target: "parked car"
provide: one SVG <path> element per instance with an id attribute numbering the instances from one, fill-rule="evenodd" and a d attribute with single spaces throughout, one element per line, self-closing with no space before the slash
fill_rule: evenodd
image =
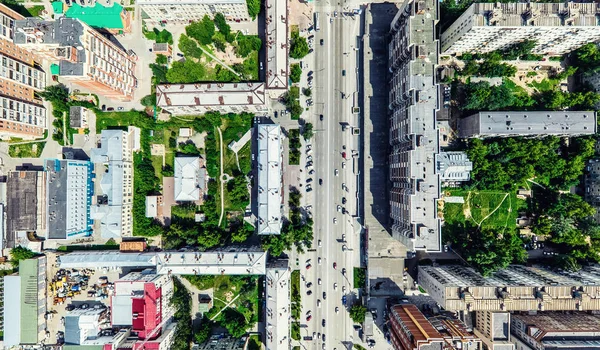
<path id="1" fill-rule="evenodd" d="M 324 44 L 324 39 L 320 39 L 320 45 L 323 46 Z"/>
<path id="2" fill-rule="evenodd" d="M 109 107 L 105 110 L 110 111 L 114 111 L 114 108 L 113 107 Z"/>

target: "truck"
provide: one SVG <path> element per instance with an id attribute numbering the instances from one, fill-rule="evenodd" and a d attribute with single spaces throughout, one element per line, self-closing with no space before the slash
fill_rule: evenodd
<path id="1" fill-rule="evenodd" d="M 320 30 L 319 23 L 319 14 L 320 13 L 316 12 L 314 14 L 314 25 L 315 31 L 319 31 Z"/>

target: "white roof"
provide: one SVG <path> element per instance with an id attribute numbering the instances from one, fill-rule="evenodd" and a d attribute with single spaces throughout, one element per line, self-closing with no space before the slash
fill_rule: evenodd
<path id="1" fill-rule="evenodd" d="M 199 157 L 175 157 L 174 176 L 174 199 L 177 201 L 196 201 L 200 199 L 200 190 L 199 186 L 200 180 L 200 166 Z"/>
<path id="2" fill-rule="evenodd" d="M 258 124 L 256 133 L 258 148 L 257 162 L 258 164 L 258 192 L 257 199 L 258 205 L 257 214 L 258 218 L 257 223 L 259 234 L 280 234 L 281 229 L 282 203 L 282 160 L 281 137 L 281 130 L 280 125 L 268 124 Z"/>
<path id="3" fill-rule="evenodd" d="M 288 45 L 287 24 L 288 20 L 287 5 L 287 0 L 266 0 L 265 7 L 267 12 L 266 19 L 266 32 L 267 40 L 265 44 L 267 57 L 266 68 L 266 80 L 267 88 L 272 89 L 287 89 L 288 81 Z"/>
<path id="4" fill-rule="evenodd" d="M 19 321 L 21 318 L 21 276 L 5 276 L 4 279 L 4 293 L 3 291 L 4 311 L 4 345 L 7 349 L 20 343 L 21 327 L 21 322 Z"/>
<path id="5" fill-rule="evenodd" d="M 198 4 L 204 4 L 208 5 L 219 4 L 229 4 L 246 3 L 245 0 L 137 0 L 136 3 L 142 6 L 145 5 L 171 5 L 171 4 L 175 5 Z"/>
<path id="6" fill-rule="evenodd" d="M 265 87 L 264 83 L 244 82 L 246 83 L 207 83 L 185 84 L 169 84 L 157 85 L 156 89 L 157 99 L 157 106 L 168 110 L 168 107 L 174 106 L 203 106 L 207 107 L 214 106 L 217 108 L 225 105 L 232 106 L 265 105 Z"/>
<path id="7" fill-rule="evenodd" d="M 266 302 L 266 340 L 265 344 L 266 350 L 281 349 L 290 349 L 289 329 L 290 309 L 290 274 L 287 265 L 273 268 L 269 267 L 266 272 L 266 293 L 267 297 Z"/>
<path id="8" fill-rule="evenodd" d="M 145 216 L 149 218 L 156 218 L 158 214 L 158 197 L 156 196 L 146 196 L 145 203 Z"/>

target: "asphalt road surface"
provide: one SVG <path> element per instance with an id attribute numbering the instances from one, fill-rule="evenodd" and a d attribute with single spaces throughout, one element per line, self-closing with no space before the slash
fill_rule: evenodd
<path id="1" fill-rule="evenodd" d="M 319 13 L 320 30 L 315 33 L 314 70 L 314 116 L 313 120 L 315 135 L 313 146 L 315 171 L 314 200 L 314 249 L 300 256 L 302 304 L 301 336 L 315 336 L 312 341 L 300 341 L 305 349 L 345 349 L 352 341 L 353 325 L 347 309 L 342 303 L 343 294 L 347 296 L 349 307 L 356 296 L 353 287 L 353 268 L 359 252 L 359 238 L 355 233 L 353 216 L 357 215 L 357 181 L 358 161 L 353 155 L 358 149 L 358 137 L 352 135 L 352 126 L 358 126 L 358 114 L 352 114 L 352 108 L 358 97 L 357 45 L 361 26 L 361 16 L 344 16 L 341 12 L 350 12 L 351 8 L 322 0 L 315 4 L 315 11 Z M 307 322 L 307 314 L 309 310 L 312 318 Z M 307 261 L 312 267 L 306 270 Z"/>

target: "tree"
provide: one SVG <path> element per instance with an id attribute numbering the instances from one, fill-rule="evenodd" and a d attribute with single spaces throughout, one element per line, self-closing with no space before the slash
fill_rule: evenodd
<path id="1" fill-rule="evenodd" d="M 349 315 L 350 313 L 350 318 L 356 323 L 362 323 L 365 321 L 365 317 L 367 310 L 365 306 L 364 306 L 360 303 L 356 304 L 355 304 L 350 308 Z"/>
<path id="2" fill-rule="evenodd" d="M 248 325 L 247 321 L 244 315 L 235 309 L 227 308 L 222 314 L 220 325 L 227 329 L 230 335 L 235 338 L 241 338 L 246 332 Z"/>
<path id="3" fill-rule="evenodd" d="M 200 325 L 198 329 L 194 334 L 194 338 L 196 343 L 198 344 L 202 344 L 206 342 L 210 337 L 212 332 L 213 323 L 208 318 L 205 314 L 203 317 L 201 321 L 200 320 Z"/>
<path id="4" fill-rule="evenodd" d="M 259 0 L 246 0 L 246 2 L 248 10 L 249 15 L 251 16 L 253 20 L 257 17 L 260 12 L 261 8 L 261 1 Z"/>
<path id="5" fill-rule="evenodd" d="M 241 57 L 247 57 L 254 51 L 258 51 L 262 46 L 262 42 L 260 38 L 256 35 L 245 35 L 241 32 L 238 32 L 236 41 L 234 45 L 234 50 L 236 54 Z"/>
<path id="6" fill-rule="evenodd" d="M 312 123 L 305 123 L 303 127 L 303 138 L 307 141 L 311 139 L 313 135 L 313 127 Z"/>
<path id="7" fill-rule="evenodd" d="M 15 268 L 19 266 L 19 261 L 24 260 L 30 259 L 36 256 L 36 253 L 33 252 L 29 249 L 21 246 L 17 246 L 17 247 L 11 249 L 10 254 L 11 259 L 10 260 L 11 263 Z"/>
<path id="8" fill-rule="evenodd" d="M 156 94 L 151 94 L 143 97 L 140 102 L 141 102 L 142 105 L 146 107 L 152 107 L 156 105 Z"/>
<path id="9" fill-rule="evenodd" d="M 156 62 L 157 64 L 161 64 L 166 65 L 168 62 L 168 57 L 162 54 L 158 54 L 156 57 Z"/>
<path id="10" fill-rule="evenodd" d="M 306 56 L 309 52 L 309 47 L 306 38 L 300 36 L 298 30 L 292 32 L 291 37 L 290 56 L 291 58 L 300 59 Z"/>
<path id="11" fill-rule="evenodd" d="M 203 65 L 194 62 L 190 60 L 183 61 L 185 62 L 177 61 L 173 62 L 172 66 L 167 72 L 166 77 L 169 83 L 192 83 L 202 81 L 204 78 L 205 70 Z"/>
<path id="12" fill-rule="evenodd" d="M 53 102 L 56 101 L 67 101 L 69 96 L 69 92 L 67 87 L 61 83 L 56 85 L 52 85 L 46 86 L 45 90 L 39 93 L 40 96 L 46 100 Z"/>
<path id="13" fill-rule="evenodd" d="M 195 40 L 191 39 L 185 34 L 181 34 L 178 45 L 180 51 L 187 57 L 193 57 L 199 59 L 202 57 L 203 52 L 198 46 Z"/>
<path id="14" fill-rule="evenodd" d="M 208 15 L 205 15 L 201 21 L 191 23 L 191 24 L 186 27 L 186 34 L 190 37 L 196 40 L 201 44 L 207 45 L 212 42 L 212 38 L 215 32 L 215 25 Z"/>
<path id="15" fill-rule="evenodd" d="M 248 205 L 249 201 L 249 197 L 248 184 L 246 179 L 244 175 L 240 175 L 235 177 L 231 180 L 227 182 L 228 199 L 230 199 L 232 206 L 238 208 L 243 209 Z"/>
<path id="16" fill-rule="evenodd" d="M 302 70 L 299 64 L 295 63 L 290 65 L 290 78 L 293 83 L 299 83 L 301 78 Z"/>
<path id="17" fill-rule="evenodd" d="M 172 45 L 173 43 L 173 39 L 172 35 L 168 30 L 164 29 L 159 31 L 157 28 L 154 28 L 153 31 L 155 35 L 156 40 L 155 38 L 156 43 L 167 43 Z"/>
<path id="18" fill-rule="evenodd" d="M 163 83 L 167 82 L 167 74 L 168 70 L 167 66 L 153 63 L 152 62 L 149 66 L 151 70 L 153 75 L 153 79 L 154 83 Z"/>
<path id="19" fill-rule="evenodd" d="M 214 23 L 217 28 L 219 31 L 223 35 L 223 39 L 230 35 L 231 31 L 230 27 L 227 23 L 225 18 L 222 13 L 216 13 L 214 17 Z"/>
<path id="20" fill-rule="evenodd" d="M 212 42 L 215 47 L 218 51 L 225 52 L 226 48 L 226 42 L 225 38 L 223 34 L 219 32 L 216 32 L 212 39 Z"/>
<path id="21" fill-rule="evenodd" d="M 509 88 L 503 84 L 496 86 L 492 86 L 487 82 L 468 83 L 465 87 L 466 100 L 463 109 L 468 110 L 492 110 L 490 111 L 500 110 L 504 108 L 512 106 L 515 102 L 515 98 Z"/>

